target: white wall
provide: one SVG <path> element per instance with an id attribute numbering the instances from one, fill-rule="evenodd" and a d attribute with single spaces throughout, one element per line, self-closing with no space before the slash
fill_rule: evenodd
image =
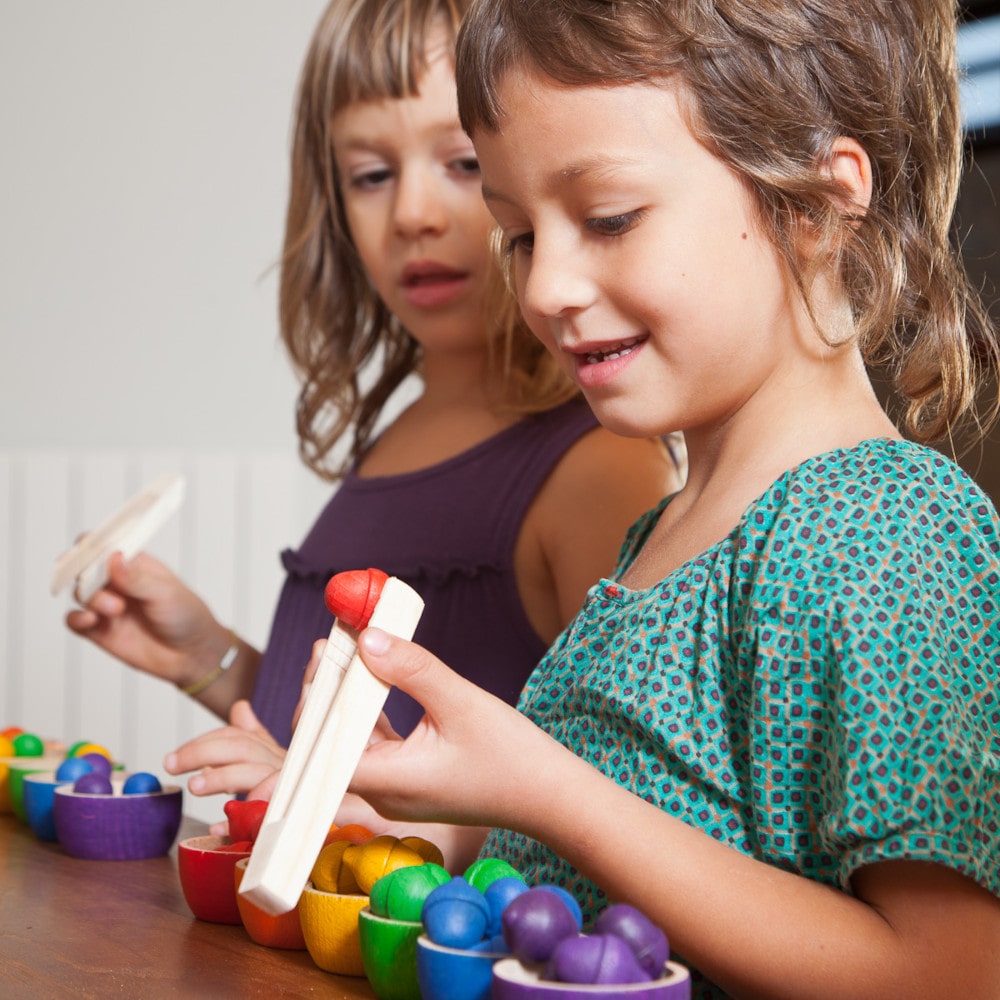
<path id="1" fill-rule="evenodd" d="M 292 408 L 294 385 L 276 333 L 274 262 L 281 246 L 290 116 L 298 67 L 324 0 L 0 0 L 0 338 L 0 446 L 105 446 L 294 447 Z"/>
<path id="2" fill-rule="evenodd" d="M 327 490 L 296 463 L 293 410 L 296 387 L 277 336 L 275 261 L 280 248 L 285 204 L 290 117 L 299 64 L 325 0 L 0 0 L 0 487 L 0 725 L 24 725 L 50 737 L 126 743 L 127 765 L 156 772 L 171 739 L 194 735 L 212 720 L 175 705 L 180 696 L 105 659 L 100 663 L 61 623 L 68 602 L 45 592 L 52 561 L 77 532 L 100 518 L 146 479 L 161 471 L 196 470 L 201 483 L 282 483 L 272 516 L 256 522 L 259 550 L 249 558 L 232 553 L 230 525 L 222 524 L 210 550 L 233 564 L 220 574 L 176 540 L 190 535 L 192 513 L 166 532 L 159 549 L 248 639 L 263 643 L 280 579 L 277 549 L 298 541 Z M 174 721 L 148 738 L 134 718 L 109 718 L 106 698 L 92 696 L 97 683 L 126 716 L 142 705 Z M 249 568 L 251 576 L 234 595 L 232 576 Z"/>

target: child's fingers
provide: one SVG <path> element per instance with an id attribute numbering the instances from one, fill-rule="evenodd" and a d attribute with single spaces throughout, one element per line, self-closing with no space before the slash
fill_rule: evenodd
<path id="1" fill-rule="evenodd" d="M 102 588 L 94 593 L 85 604 L 80 602 L 74 590 L 74 598 L 80 605 L 79 610 L 87 611 L 96 617 L 105 618 L 114 618 L 124 614 L 128 607 L 126 598 L 115 591 L 107 588 Z"/>
<path id="2" fill-rule="evenodd" d="M 88 609 L 77 609 L 68 612 L 65 618 L 65 623 L 70 630 L 81 635 L 85 635 L 102 622 L 101 618 L 95 611 Z"/>
<path id="3" fill-rule="evenodd" d="M 246 792 L 251 793 L 266 779 L 275 772 L 270 764 L 260 763 L 240 762 L 218 767 L 205 768 L 188 781 L 188 787 L 192 794 L 201 796 L 224 793 L 234 795 Z M 254 793 L 249 798 L 259 798 Z"/>
<path id="4" fill-rule="evenodd" d="M 249 701 L 245 699 L 239 699 L 231 706 L 229 719 L 231 726 L 273 741 L 273 737 L 256 716 Z"/>
<path id="5" fill-rule="evenodd" d="M 272 771 L 261 779 L 257 784 L 248 790 L 247 796 L 248 800 L 264 800 L 269 801 L 273 794 L 281 769 Z"/>
<path id="6" fill-rule="evenodd" d="M 273 769 L 281 766 L 284 758 L 284 750 L 268 736 L 264 739 L 235 727 L 229 726 L 200 736 L 184 744 L 164 758 L 164 767 L 168 773 L 179 774 L 238 763 L 265 765 Z"/>
<path id="7" fill-rule="evenodd" d="M 359 648 L 364 662 L 375 675 L 413 696 L 425 709 L 424 717 L 406 740 L 374 738 L 362 756 L 351 782 L 351 790 L 365 798 L 379 814 L 390 819 L 492 825 L 506 778 L 500 778 L 511 766 L 505 755 L 512 739 L 526 736 L 521 722 L 534 732 L 534 728 L 510 706 L 461 677 L 420 646 L 369 627 L 359 638 Z"/>
<path id="8" fill-rule="evenodd" d="M 449 718 L 452 712 L 459 711 L 463 702 L 468 696 L 471 685 L 421 646 L 394 636 L 377 628 L 367 628 L 360 634 L 358 648 L 364 663 L 377 677 L 409 694 L 430 714 L 441 719 Z"/>
<path id="9" fill-rule="evenodd" d="M 326 648 L 328 640 L 324 638 L 316 640 L 313 645 L 310 659 L 303 673 L 302 694 L 303 700 L 307 692 L 315 677 L 320 663 Z"/>
<path id="10" fill-rule="evenodd" d="M 381 712 L 369 740 L 369 746 L 387 740 L 398 740 L 402 739 L 393 727 L 386 714 Z"/>
<path id="11" fill-rule="evenodd" d="M 210 825 L 208 831 L 210 835 L 220 837 L 229 837 L 229 825 L 228 820 L 223 820 Z"/>
<path id="12" fill-rule="evenodd" d="M 121 552 L 114 552 L 109 559 L 108 566 L 109 583 L 117 590 L 135 600 L 146 601 L 156 598 L 162 589 L 166 580 L 173 577 L 162 564 L 144 552 L 140 552 L 126 561 Z"/>

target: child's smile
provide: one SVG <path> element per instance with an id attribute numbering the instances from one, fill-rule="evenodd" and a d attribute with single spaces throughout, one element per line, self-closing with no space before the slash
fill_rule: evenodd
<path id="1" fill-rule="evenodd" d="M 588 353 L 585 358 L 585 364 L 595 364 L 610 360 L 615 360 L 626 355 L 630 354 L 641 341 L 641 338 L 635 338 L 627 342 L 624 342 L 609 349 L 603 350 L 595 350 Z"/>
<path id="2" fill-rule="evenodd" d="M 569 351 L 575 366 L 573 377 L 585 392 L 589 390 L 595 391 L 601 386 L 610 383 L 620 375 L 626 367 L 634 361 L 648 337 L 643 336 L 604 345 L 589 344 L 582 348 Z"/>

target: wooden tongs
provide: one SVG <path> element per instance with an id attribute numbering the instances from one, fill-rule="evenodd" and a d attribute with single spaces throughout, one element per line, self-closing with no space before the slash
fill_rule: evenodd
<path id="1" fill-rule="evenodd" d="M 338 574 L 326 585 L 326 603 L 336 619 L 306 700 L 244 874 L 240 892 L 265 911 L 277 915 L 295 907 L 391 688 L 368 671 L 357 652 L 358 632 L 370 624 L 408 640 L 412 637 L 425 604 L 416 592 L 402 581 L 372 569 Z"/>
<path id="2" fill-rule="evenodd" d="M 108 582 L 108 560 L 114 552 L 120 551 L 126 560 L 132 558 L 179 507 L 184 498 L 185 480 L 183 476 L 175 474 L 161 476 L 132 498 L 97 528 L 85 534 L 56 560 L 50 585 L 53 596 L 75 580 L 75 597 L 84 604 Z"/>

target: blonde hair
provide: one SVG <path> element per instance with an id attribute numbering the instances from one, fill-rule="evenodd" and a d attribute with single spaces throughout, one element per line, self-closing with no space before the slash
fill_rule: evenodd
<path id="1" fill-rule="evenodd" d="M 296 417 L 300 455 L 322 477 L 336 480 L 368 446 L 385 403 L 420 361 L 420 347 L 374 292 L 355 249 L 344 213 L 329 135 L 329 123 L 337 111 L 355 102 L 416 95 L 431 34 L 445 28 L 453 45 L 468 0 L 332 0 L 315 29 L 300 76 L 292 142 L 290 190 L 281 267 L 279 314 L 282 339 L 301 382 Z M 577 391 L 525 328 L 499 277 L 484 304 L 491 358 L 502 378 L 497 408 L 518 413 L 540 412 L 572 397 Z M 335 460 L 330 452 L 349 431 L 352 436 L 342 458 Z"/>
<path id="2" fill-rule="evenodd" d="M 755 201 L 761 221 L 805 297 L 811 281 L 795 251 L 797 231 L 805 221 L 817 232 L 820 246 L 833 256 L 852 306 L 859 346 L 868 366 L 882 366 L 903 406 L 904 431 L 924 443 L 954 437 L 964 423 L 979 436 L 996 419 L 1000 398 L 979 396 L 1000 369 L 997 333 L 970 283 L 950 238 L 963 157 L 955 56 L 956 8 L 950 0 L 792 0 L 762 4 L 753 0 L 476 0 L 460 33 L 457 60 L 460 114 L 466 131 L 497 130 L 504 118 L 498 90 L 510 69 L 529 66 L 566 85 L 601 85 L 675 78 L 693 100 L 691 127 L 700 140 L 744 179 Z M 872 160 L 874 191 L 869 209 L 861 216 L 845 216 L 826 167 L 835 141 L 843 135 L 857 138 Z"/>

